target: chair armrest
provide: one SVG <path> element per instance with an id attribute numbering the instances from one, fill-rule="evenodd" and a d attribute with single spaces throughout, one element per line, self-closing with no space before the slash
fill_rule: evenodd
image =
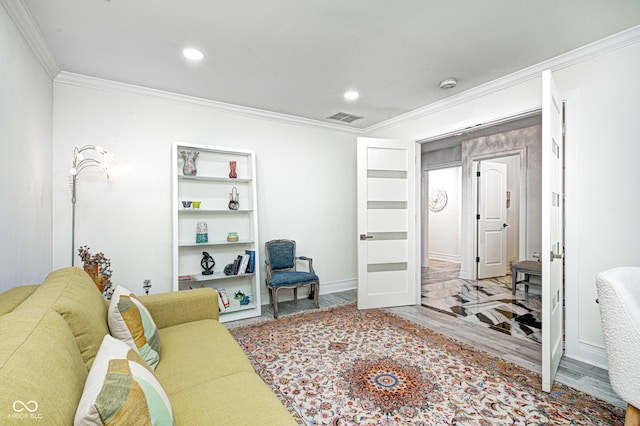
<path id="1" fill-rule="evenodd" d="M 163 293 L 145 296 L 139 296 L 138 298 L 149 311 L 155 323 L 160 329 L 180 324 L 206 319 L 211 319 L 218 320 L 218 296 L 216 290 L 209 288 L 198 288 L 196 289 Z"/>
<path id="2" fill-rule="evenodd" d="M 296 260 L 299 260 L 306 261 L 308 265 L 309 272 L 314 273 L 315 273 L 313 268 L 312 259 L 312 258 L 304 256 L 298 256 L 297 255 Z M 296 268 L 297 270 L 297 267 Z"/>

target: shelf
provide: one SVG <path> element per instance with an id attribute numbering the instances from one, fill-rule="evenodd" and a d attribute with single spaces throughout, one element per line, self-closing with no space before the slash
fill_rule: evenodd
<path id="1" fill-rule="evenodd" d="M 204 275 L 201 273 L 193 274 L 196 278 L 196 280 L 180 281 L 179 282 L 180 285 L 187 285 L 185 284 L 191 285 L 196 284 L 199 282 L 205 282 L 218 280 L 231 279 L 238 278 L 251 277 L 255 276 L 255 273 L 236 275 L 225 275 L 224 272 L 215 272 L 211 275 Z"/>
<path id="2" fill-rule="evenodd" d="M 230 307 L 225 310 L 226 311 L 220 312 L 219 311 L 219 315 L 225 315 L 246 310 L 255 309 L 256 307 L 255 303 L 251 302 L 250 303 L 246 305 L 242 305 L 234 307 Z"/>
<path id="3" fill-rule="evenodd" d="M 252 244 L 255 242 L 252 240 L 241 240 L 233 242 L 229 242 L 225 240 L 221 240 L 219 241 L 211 241 L 207 243 L 183 242 L 178 244 L 179 247 L 201 247 L 212 246 L 231 245 L 235 245 Z"/>
<path id="4" fill-rule="evenodd" d="M 252 179 L 246 178 L 234 178 L 234 179 L 226 177 L 220 177 L 198 176 L 190 176 L 178 175 L 178 179 L 181 180 L 203 181 L 212 182 L 218 182 L 235 183 L 233 182 L 247 183 L 252 181 Z"/>
<path id="5" fill-rule="evenodd" d="M 178 208 L 178 214 L 187 214 L 210 213 L 228 213 L 233 214 L 244 213 L 248 213 L 253 212 L 253 209 L 240 209 L 236 210 L 226 209 L 200 209 L 202 208 L 194 209 L 190 209 Z"/>
<path id="6" fill-rule="evenodd" d="M 239 291 L 252 295 L 250 303 L 232 308 L 220 313 L 219 321 L 224 322 L 261 316 L 261 271 L 258 223 L 258 216 L 256 160 L 255 151 L 173 141 L 172 184 L 173 247 L 173 290 L 205 287 L 212 288 L 225 288 L 228 294 L 232 295 Z M 254 253 L 255 270 L 251 274 L 225 275 L 223 271 L 226 265 L 234 264 L 239 255 L 245 255 L 248 250 Z M 181 150 L 198 152 L 196 176 L 187 176 L 183 174 L 184 159 Z M 214 274 L 202 275 L 202 252 L 208 252 L 215 258 Z M 196 243 L 197 222 L 206 222 L 209 230 L 209 241 L 205 243 Z M 240 198 L 240 208 L 236 210 L 228 209 L 229 193 L 233 192 L 231 187 L 237 187 Z M 181 201 L 196 200 L 200 202 L 200 208 L 184 208 Z M 230 242 L 225 239 L 230 231 L 238 233 L 242 239 Z M 232 162 L 236 162 L 238 178 L 228 178 Z M 194 275 L 194 280 L 180 281 L 179 276 Z"/>

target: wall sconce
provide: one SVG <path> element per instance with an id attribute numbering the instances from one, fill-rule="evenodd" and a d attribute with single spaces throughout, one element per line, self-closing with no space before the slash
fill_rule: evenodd
<path id="1" fill-rule="evenodd" d="M 78 176 L 83 170 L 93 167 L 97 167 L 105 171 L 107 179 L 111 178 L 106 162 L 113 160 L 113 153 L 106 151 L 102 146 L 86 145 L 80 148 L 75 146 L 72 166 L 69 171 L 70 174 L 69 179 L 71 187 L 72 197 L 72 223 L 71 246 L 72 253 L 71 258 L 71 265 L 74 266 L 75 260 L 75 221 L 76 191 Z"/>

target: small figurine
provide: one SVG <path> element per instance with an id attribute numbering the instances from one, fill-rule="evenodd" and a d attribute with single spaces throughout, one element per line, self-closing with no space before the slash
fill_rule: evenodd
<path id="1" fill-rule="evenodd" d="M 203 252 L 203 257 L 201 261 L 201 265 L 203 269 L 202 275 L 212 275 L 213 273 L 213 268 L 215 265 L 215 261 L 212 257 L 208 252 Z"/>

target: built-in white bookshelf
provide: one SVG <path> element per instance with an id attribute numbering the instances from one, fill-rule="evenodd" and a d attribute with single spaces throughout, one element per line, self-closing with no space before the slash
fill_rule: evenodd
<path id="1" fill-rule="evenodd" d="M 219 313 L 220 322 L 224 322 L 260 316 L 260 273 L 255 171 L 255 153 L 251 151 L 180 142 L 174 142 L 172 156 L 173 192 L 172 200 L 173 218 L 173 289 L 182 291 L 205 286 L 226 291 L 230 306 Z M 253 271 L 230 275 L 224 273 L 225 266 L 234 263 L 238 256 L 245 255 L 253 251 Z M 183 171 L 184 160 L 182 152 L 199 152 L 195 163 L 196 175 L 185 175 Z M 213 275 L 203 275 L 202 259 L 204 251 L 214 258 Z M 199 222 L 205 222 L 208 229 L 207 242 L 197 242 L 196 234 Z M 238 290 L 249 297 L 250 303 L 243 306 L 231 301 Z M 230 195 L 235 187 L 238 193 L 239 207 L 235 211 L 229 208 Z M 229 178 L 231 161 L 236 163 L 237 178 Z M 227 237 L 230 232 L 237 233 L 238 241 L 228 241 Z M 191 206 L 185 207 L 182 201 L 191 201 Z M 194 208 L 193 201 L 200 202 L 199 207 Z M 184 279 L 190 276 L 194 279 Z"/>

